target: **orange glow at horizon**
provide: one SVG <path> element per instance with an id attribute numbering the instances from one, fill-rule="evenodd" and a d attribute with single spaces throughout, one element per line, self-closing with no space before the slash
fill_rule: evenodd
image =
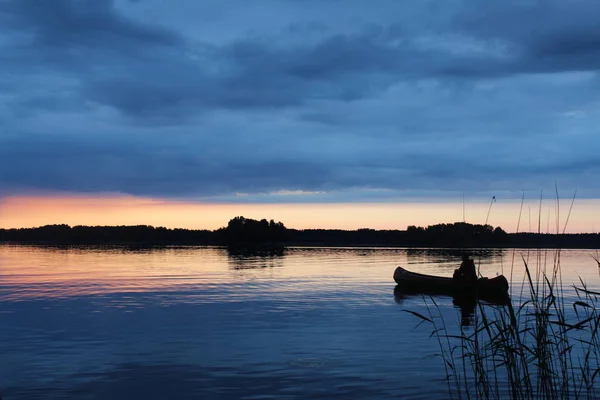
<path id="1" fill-rule="evenodd" d="M 16 196 L 0 199 L 0 228 L 36 227 L 49 224 L 88 225 L 143 225 L 164 226 L 169 228 L 214 229 L 225 226 L 230 219 L 236 216 L 258 219 L 265 218 L 283 222 L 289 228 L 305 229 L 314 228 L 345 229 L 372 228 L 377 229 L 405 229 L 410 225 L 423 226 L 461 221 L 463 217 L 463 204 L 454 202 L 372 203 L 352 203 L 322 204 L 305 203 L 287 204 L 266 204 L 196 203 L 126 196 L 89 197 L 83 196 Z M 519 218 L 520 201 L 499 201 L 490 207 L 490 203 L 465 203 L 465 222 L 477 224 L 487 223 L 493 226 L 500 226 L 508 232 L 516 232 Z M 537 231 L 538 227 L 543 232 L 556 232 L 556 204 L 549 201 L 539 213 L 539 200 L 524 204 L 518 231 Z M 600 200 L 576 200 L 567 225 L 566 232 L 595 232 L 600 225 Z M 560 231 L 562 231 L 569 209 L 568 201 L 560 207 Z M 540 214 L 543 221 L 538 223 Z"/>

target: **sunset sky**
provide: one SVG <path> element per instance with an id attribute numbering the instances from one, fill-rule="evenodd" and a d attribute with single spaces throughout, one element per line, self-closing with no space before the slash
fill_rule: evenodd
<path id="1" fill-rule="evenodd" d="M 600 27 L 600 2 L 592 0 L 503 1 L 465 0 L 433 1 L 383 0 L 373 1 L 180 0 L 5 0 L 0 3 L 0 227 L 27 227 L 53 223 L 100 225 L 139 224 L 215 229 L 235 216 L 275 219 L 295 228 L 391 228 L 459 221 L 500 225 L 508 231 L 523 230 L 556 230 L 557 214 L 562 231 L 574 193 L 576 198 L 566 231 L 593 232 L 600 228 Z M 556 187 L 561 201 L 557 213 Z"/>

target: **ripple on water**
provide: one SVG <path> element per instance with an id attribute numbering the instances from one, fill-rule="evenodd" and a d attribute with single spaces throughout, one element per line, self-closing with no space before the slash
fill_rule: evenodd
<path id="1" fill-rule="evenodd" d="M 342 399 L 447 398 L 444 367 L 433 355 L 439 351 L 436 341 L 429 339 L 431 330 L 405 309 L 428 313 L 421 297 L 394 298 L 392 274 L 398 264 L 413 270 L 449 276 L 457 261 L 445 253 L 399 249 L 314 249 L 294 248 L 261 256 L 232 254 L 217 248 L 187 248 L 146 250 L 139 252 L 120 249 L 58 249 L 0 246 L 0 355 L 0 385 L 7 399 L 33 399 L 47 394 L 50 398 L 79 398 L 84 394 L 88 399 L 161 398 L 191 398 L 338 398 Z M 562 252 L 564 286 L 570 299 L 574 296 L 570 283 L 577 283 L 579 274 L 593 286 L 598 280 L 596 263 L 588 267 L 589 252 Z M 506 269 L 513 254 L 497 250 L 482 262 L 482 273 L 490 277 Z M 460 322 L 460 312 L 448 298 L 438 298 L 441 313 L 449 323 Z M 516 269 L 514 275 L 520 279 L 524 270 Z"/>

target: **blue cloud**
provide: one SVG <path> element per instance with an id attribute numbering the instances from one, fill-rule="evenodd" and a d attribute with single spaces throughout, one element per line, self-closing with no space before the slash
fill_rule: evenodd
<path id="1" fill-rule="evenodd" d="M 598 132 L 600 108 L 597 102 L 600 34 L 596 20 L 600 7 L 595 1 L 580 1 L 567 6 L 558 1 L 526 5 L 515 2 L 493 4 L 476 0 L 443 4 L 383 1 L 375 10 L 368 2 L 351 1 L 342 9 L 331 3 L 239 3 L 239 7 L 209 1 L 200 3 L 182 0 L 171 6 L 157 2 L 127 2 L 103 0 L 13 0 L 0 3 L 1 62 L 0 71 L 0 184 L 7 193 L 33 189 L 123 193 L 170 197 L 237 199 L 235 193 L 249 193 L 255 201 L 317 201 L 327 199 L 385 201 L 413 192 L 442 197 L 460 191 L 478 192 L 534 190 L 558 180 L 565 190 L 580 188 L 581 196 L 596 197 L 600 194 L 591 184 L 600 173 Z M 282 190 L 312 192 L 310 196 L 267 195 Z"/>

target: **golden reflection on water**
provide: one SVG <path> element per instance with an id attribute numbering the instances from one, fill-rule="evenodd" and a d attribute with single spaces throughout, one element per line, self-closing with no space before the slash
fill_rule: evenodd
<path id="1" fill-rule="evenodd" d="M 202 250 L 201 257 L 197 258 L 192 250 L 171 248 L 167 249 L 132 250 L 125 248 L 96 249 L 39 247 L 30 246 L 0 246 L 0 260 L 2 267 L 0 278 L 3 287 L 18 291 L 19 297 L 72 296 L 119 292 L 136 292 L 168 289 L 178 287 L 219 282 L 219 260 L 223 258 L 223 250 L 207 248 Z"/>
<path id="2" fill-rule="evenodd" d="M 289 248 L 258 254 L 238 252 L 216 247 L 183 247 L 134 249 L 123 247 L 99 248 L 67 248 L 0 245 L 0 300 L 22 300 L 133 292 L 189 292 L 227 287 L 236 292 L 252 291 L 255 295 L 260 293 L 319 292 L 340 292 L 344 290 L 358 290 L 368 294 L 371 289 L 374 293 L 389 286 L 391 292 L 394 286 L 392 274 L 396 266 L 400 265 L 417 272 L 450 277 L 459 262 L 458 252 L 440 250 L 351 248 Z M 524 259 L 528 264 L 535 277 L 544 272 L 550 274 L 559 254 L 563 287 L 569 290 L 582 279 L 591 287 L 599 287 L 599 268 L 593 258 L 599 253 L 595 250 L 534 250 L 521 249 L 480 251 L 474 258 L 483 275 L 490 277 L 502 273 L 513 281 L 513 294 L 524 280 Z"/>

